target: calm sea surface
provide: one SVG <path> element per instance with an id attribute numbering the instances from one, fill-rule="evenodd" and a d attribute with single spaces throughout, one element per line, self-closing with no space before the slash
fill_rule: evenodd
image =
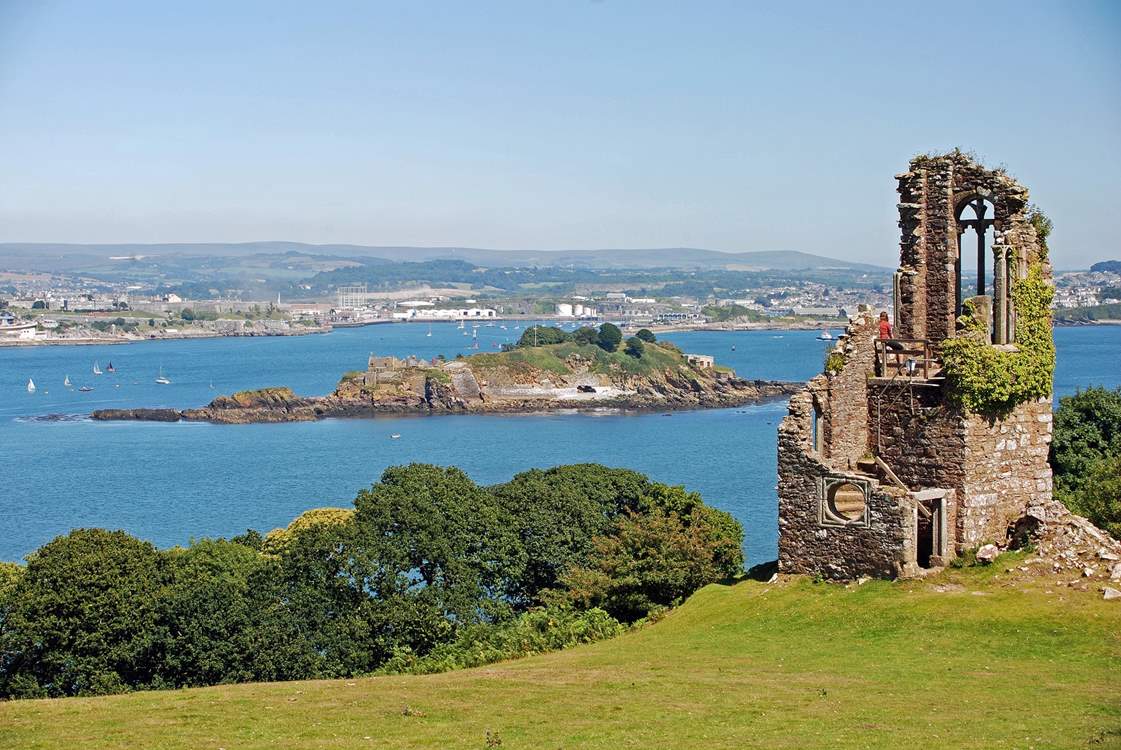
<path id="1" fill-rule="evenodd" d="M 370 351 L 401 356 L 470 353 L 471 338 L 451 324 L 424 325 L 400 324 L 341 330 L 319 336 L 152 342 L 132 345 L 0 348 L 0 560 L 17 560 L 55 536 L 81 526 L 120 528 L 165 547 L 193 538 L 276 528 L 312 506 L 348 505 L 358 490 L 375 481 L 386 466 L 416 461 L 460 466 L 481 484 L 498 483 L 527 468 L 589 461 L 636 469 L 660 480 L 701 492 L 707 502 L 734 514 L 745 526 L 747 555 L 752 563 L 772 559 L 776 554 L 775 429 L 785 410 L 784 402 L 736 409 L 651 414 L 407 417 L 257 425 L 97 423 L 84 419 L 46 421 L 34 418 L 49 414 L 82 415 L 106 406 L 197 406 L 218 394 L 273 385 L 289 385 L 303 395 L 329 393 L 343 371 L 363 368 Z M 813 332 L 693 332 L 666 335 L 687 351 L 714 355 L 746 377 L 804 380 L 820 371 L 825 345 Z M 1088 385 L 1121 386 L 1121 326 L 1057 329 L 1056 393 L 1063 396 Z M 478 328 L 481 352 L 518 337 L 520 329 Z M 94 361 L 104 370 L 111 359 L 117 373 L 92 376 Z M 160 367 L 174 383 L 163 387 L 153 383 Z M 33 378 L 39 391 L 26 393 L 27 378 Z M 79 385 L 93 385 L 92 393 L 77 392 Z M 62 387 L 68 374 L 76 390 Z"/>

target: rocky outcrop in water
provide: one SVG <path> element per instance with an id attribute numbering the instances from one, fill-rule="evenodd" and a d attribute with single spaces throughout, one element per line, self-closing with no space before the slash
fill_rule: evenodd
<path id="1" fill-rule="evenodd" d="M 169 409 L 110 409 L 93 412 L 93 419 L 183 420 L 225 423 L 289 422 L 338 417 L 368 417 L 386 414 L 492 413 L 526 413 L 561 410 L 663 410 L 732 407 L 790 395 L 800 387 L 797 383 L 741 379 L 730 370 L 715 367 L 709 362 L 696 362 L 671 347 L 648 347 L 649 359 L 630 361 L 617 356 L 602 356 L 596 351 L 554 351 L 549 347 L 535 348 L 531 357 L 523 353 L 485 354 L 445 363 L 372 357 L 367 371 L 346 374 L 330 396 L 300 397 L 288 388 L 269 388 L 218 397 L 205 407 L 178 411 Z"/>

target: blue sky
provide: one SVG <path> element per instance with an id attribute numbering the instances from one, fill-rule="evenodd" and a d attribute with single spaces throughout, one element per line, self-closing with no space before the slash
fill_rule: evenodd
<path id="1" fill-rule="evenodd" d="M 992 165 L 1006 164 L 1055 222 L 1054 255 L 1059 268 L 1080 267 L 1121 251 L 1121 3 L 981 3 L 517 2 L 152 2 L 0 0 L 0 241 L 131 242 L 264 240 L 529 248 L 693 246 L 725 250 L 798 250 L 893 265 L 897 257 L 894 176 L 914 153 L 962 146 Z"/>

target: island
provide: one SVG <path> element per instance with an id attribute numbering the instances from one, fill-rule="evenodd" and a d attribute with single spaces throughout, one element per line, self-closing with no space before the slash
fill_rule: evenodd
<path id="1" fill-rule="evenodd" d="M 96 420 L 203 421 L 218 423 L 284 422 L 397 414 L 476 413 L 526 413 L 561 410 L 664 410 L 731 407 L 792 395 L 800 387 L 797 383 L 742 379 L 732 369 L 718 365 L 711 356 L 684 353 L 670 342 L 656 340 L 647 330 L 623 342 L 618 329 L 608 323 L 599 329 L 585 328 L 569 333 L 553 328 L 530 329 L 517 345 L 501 352 L 481 353 L 449 360 L 370 355 L 365 370 L 345 373 L 331 395 L 302 397 L 287 387 L 272 387 L 220 396 L 204 407 L 187 409 L 106 409 L 92 412 Z"/>

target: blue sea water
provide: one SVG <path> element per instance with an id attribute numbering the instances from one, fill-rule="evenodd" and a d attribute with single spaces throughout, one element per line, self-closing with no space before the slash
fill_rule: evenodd
<path id="1" fill-rule="evenodd" d="M 636 469 L 656 479 L 701 492 L 706 501 L 735 515 L 746 527 L 745 549 L 751 563 L 772 559 L 776 553 L 775 430 L 786 409 L 783 402 L 742 408 L 659 414 L 563 414 L 508 416 L 394 417 L 285 424 L 215 425 L 192 423 L 98 423 L 79 418 L 57 421 L 37 419 L 48 414 L 82 415 L 109 406 L 198 406 L 223 392 L 285 384 L 306 395 L 329 393 L 343 371 L 363 369 L 369 352 L 427 357 L 471 352 L 471 337 L 451 324 L 422 325 L 398 324 L 336 330 L 330 334 L 287 338 L 246 338 L 151 342 L 130 345 L 0 348 L 0 560 L 18 560 L 55 536 L 81 526 L 119 528 L 163 546 L 187 543 L 188 539 L 278 528 L 309 507 L 349 504 L 358 490 L 377 480 L 387 466 L 417 461 L 462 467 L 479 483 L 497 483 L 527 468 L 588 461 Z M 826 345 L 812 332 L 691 332 L 666 335 L 688 352 L 711 354 L 749 378 L 805 380 L 820 371 Z M 1121 386 L 1121 327 L 1057 328 L 1056 395 L 1061 396 L 1090 385 Z M 513 325 L 478 328 L 480 352 L 520 336 Z M 118 372 L 93 376 L 94 361 L 104 370 L 111 360 Z M 153 383 L 160 367 L 173 382 L 165 387 Z M 39 391 L 26 393 L 27 378 L 33 378 Z M 75 390 L 84 383 L 95 387 L 89 394 Z M 67 374 L 76 388 L 62 387 Z"/>

